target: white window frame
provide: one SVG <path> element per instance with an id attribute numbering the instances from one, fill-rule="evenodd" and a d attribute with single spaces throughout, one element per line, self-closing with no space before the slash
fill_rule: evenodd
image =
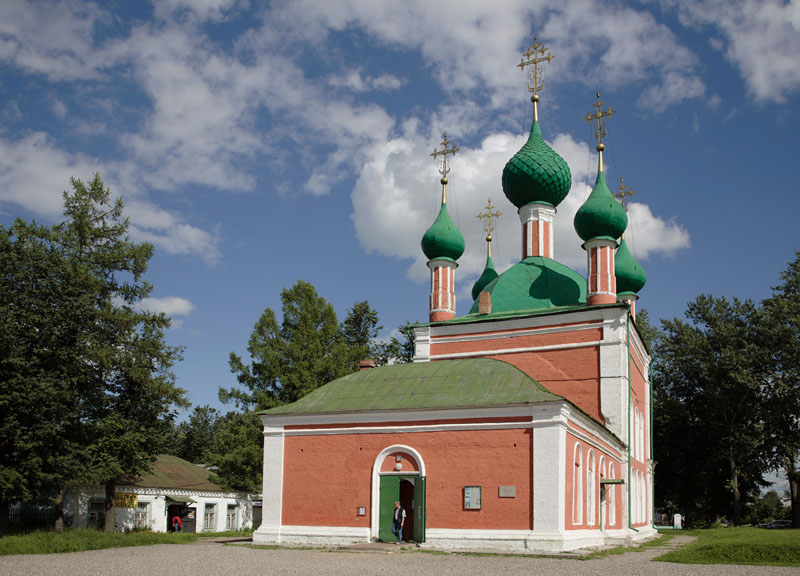
<path id="1" fill-rule="evenodd" d="M 580 470 L 582 463 L 582 447 L 580 443 L 576 443 L 574 452 L 573 465 L 573 500 L 572 521 L 573 525 L 581 525 L 583 522 L 583 478 Z"/>
<path id="2" fill-rule="evenodd" d="M 226 512 L 226 530 L 237 530 L 238 507 L 236 504 L 228 504 Z"/>
<path id="3" fill-rule="evenodd" d="M 204 531 L 216 531 L 217 527 L 217 520 L 216 513 L 217 503 L 204 503 L 203 528 Z"/>

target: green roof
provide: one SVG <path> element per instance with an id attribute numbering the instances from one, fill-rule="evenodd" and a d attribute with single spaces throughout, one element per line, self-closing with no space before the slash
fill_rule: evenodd
<path id="1" fill-rule="evenodd" d="M 134 486 L 170 489 L 212 491 L 222 491 L 221 487 L 209 480 L 210 471 L 202 467 L 175 456 L 167 455 L 159 455 L 153 465 L 152 472 L 132 483 Z"/>
<path id="2" fill-rule="evenodd" d="M 609 237 L 614 240 L 618 239 L 623 233 L 627 226 L 627 216 L 624 208 L 613 196 L 607 186 L 604 172 L 599 171 L 597 176 L 595 185 L 589 196 L 576 213 L 574 220 L 574 227 L 579 236 L 585 241 L 602 237 Z"/>
<path id="3" fill-rule="evenodd" d="M 465 248 L 465 242 L 462 235 L 451 219 L 448 212 L 446 204 L 443 202 L 439 213 L 435 221 L 425 233 L 422 239 L 421 244 L 422 250 L 430 261 L 439 258 L 448 258 L 454 261 L 458 259 L 463 253 Z"/>
<path id="4" fill-rule="evenodd" d="M 622 294 L 631 293 L 636 294 L 642 289 L 646 282 L 646 273 L 633 257 L 624 238 L 623 238 L 616 253 L 615 260 L 615 270 L 617 293 Z"/>
<path id="5" fill-rule="evenodd" d="M 559 396 L 553 394 L 525 373 L 508 363 L 488 358 L 479 358 L 393 365 L 360 371 L 328 383 L 295 402 L 260 412 L 267 415 L 341 413 L 371 411 L 490 407 L 541 403 L 561 400 Z"/>
<path id="6" fill-rule="evenodd" d="M 507 198 L 518 208 L 530 203 L 546 203 L 556 207 L 566 196 L 571 188 L 571 172 L 566 162 L 544 141 L 538 121 L 533 121 L 529 138 L 520 150 L 507 162 L 502 175 L 502 187 Z"/>
<path id="7" fill-rule="evenodd" d="M 481 290 L 491 293 L 492 314 L 515 311 L 572 306 L 586 303 L 586 279 L 570 268 L 552 259 L 537 256 L 527 258 L 517 263 Z M 470 314 L 478 313 L 479 301 L 473 304 Z"/>

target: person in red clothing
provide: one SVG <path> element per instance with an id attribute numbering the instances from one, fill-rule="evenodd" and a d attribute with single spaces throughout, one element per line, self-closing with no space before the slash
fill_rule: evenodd
<path id="1" fill-rule="evenodd" d="M 181 532 L 182 527 L 182 523 L 180 518 L 181 517 L 177 515 L 173 517 L 172 522 L 172 528 L 174 532 Z"/>

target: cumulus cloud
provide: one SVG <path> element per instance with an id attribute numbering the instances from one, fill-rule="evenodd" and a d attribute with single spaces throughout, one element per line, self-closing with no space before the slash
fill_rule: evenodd
<path id="1" fill-rule="evenodd" d="M 373 158 L 364 165 L 352 194 L 354 224 L 359 242 L 368 253 L 376 252 L 402 260 L 410 260 L 409 276 L 420 283 L 428 279 L 427 261 L 420 248 L 421 237 L 438 214 L 441 198 L 438 167 L 430 157 L 431 141 L 415 133 L 407 133 L 405 137 L 389 141 L 373 149 Z M 505 162 L 521 148 L 527 138 L 526 134 L 495 133 L 488 136 L 475 148 L 461 147 L 453 161 L 448 187 L 448 211 L 465 238 L 467 248 L 458 265 L 459 288 L 465 295 L 484 267 L 486 255 L 485 233 L 477 214 L 485 209 L 488 199 L 502 213 L 493 236 L 493 260 L 499 271 L 507 269 L 521 257 L 521 226 L 515 207 L 503 196 L 501 177 Z M 586 257 L 572 223 L 576 212 L 591 191 L 596 175 L 597 158 L 586 143 L 575 141 L 570 135 L 559 134 L 551 145 L 569 163 L 573 176 L 573 184 L 569 194 L 557 209 L 554 237 L 555 259 L 585 273 Z M 671 256 L 690 245 L 688 232 L 677 223 L 655 216 L 646 204 L 630 203 L 630 226 L 626 235 L 637 259 L 645 260 L 654 255 Z"/>
<path id="2" fill-rule="evenodd" d="M 170 317 L 181 316 L 187 316 L 197 307 L 188 300 L 184 298 L 176 296 L 170 296 L 159 298 L 145 298 L 140 301 L 138 306 L 141 310 L 153 313 L 162 313 Z"/>
<path id="3" fill-rule="evenodd" d="M 683 24 L 687 26 L 713 29 L 718 33 L 709 39 L 712 46 L 723 52 L 728 60 L 737 66 L 750 94 L 758 102 L 783 102 L 788 95 L 800 90 L 800 68 L 797 63 L 800 52 L 800 4 L 795 0 L 717 0 L 690 1 L 663 0 L 664 4 L 676 10 Z"/>

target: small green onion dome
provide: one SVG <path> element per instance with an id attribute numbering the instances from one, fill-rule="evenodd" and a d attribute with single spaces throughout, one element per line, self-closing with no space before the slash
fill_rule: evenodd
<path id="1" fill-rule="evenodd" d="M 623 238 L 616 253 L 615 260 L 615 269 L 617 294 L 631 293 L 636 294 L 642 289 L 646 282 L 646 273 L 633 257 L 624 238 Z"/>
<path id="2" fill-rule="evenodd" d="M 442 203 L 440 212 L 435 221 L 425 233 L 421 242 L 421 246 L 424 253 L 429 260 L 441 258 L 448 258 L 454 261 L 458 259 L 463 253 L 465 249 L 465 242 L 463 237 L 458 229 L 453 223 L 450 217 L 445 203 Z"/>
<path id="3" fill-rule="evenodd" d="M 616 240 L 622 235 L 627 226 L 627 216 L 624 208 L 613 196 L 607 186 L 604 173 L 599 170 L 595 185 L 590 195 L 574 216 L 574 227 L 579 236 L 585 241 L 595 238 L 604 237 Z"/>
<path id="4" fill-rule="evenodd" d="M 502 174 L 502 187 L 507 198 L 518 208 L 530 203 L 545 203 L 556 207 L 567 195 L 571 187 L 571 172 L 566 162 L 544 141 L 538 121 L 533 121 L 529 138 L 522 148 L 507 162 Z"/>
<path id="5" fill-rule="evenodd" d="M 481 291 L 491 282 L 499 276 L 494 266 L 491 256 L 488 256 L 485 267 L 483 272 L 473 286 L 471 292 L 473 300 L 477 299 Z"/>

